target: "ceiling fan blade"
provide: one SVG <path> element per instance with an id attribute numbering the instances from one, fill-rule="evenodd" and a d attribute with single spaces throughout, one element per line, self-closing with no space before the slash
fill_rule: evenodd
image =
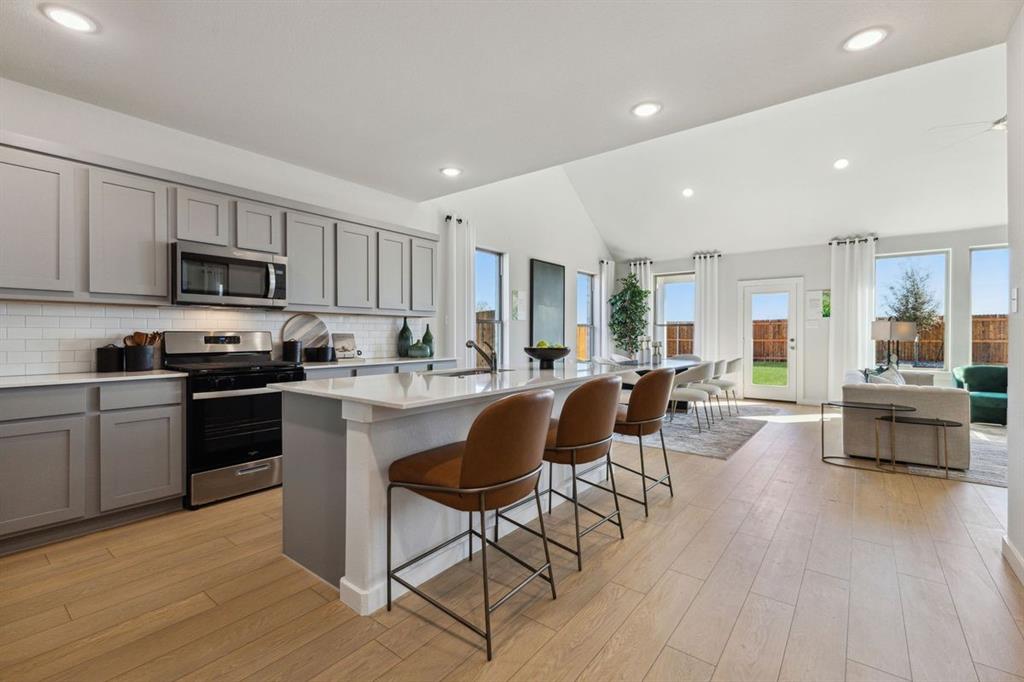
<path id="1" fill-rule="evenodd" d="M 976 126 L 983 125 L 987 127 L 992 125 L 992 121 L 978 121 L 972 122 L 954 124 L 937 126 L 932 127 L 927 130 L 930 132 L 947 129 L 953 129 Z"/>

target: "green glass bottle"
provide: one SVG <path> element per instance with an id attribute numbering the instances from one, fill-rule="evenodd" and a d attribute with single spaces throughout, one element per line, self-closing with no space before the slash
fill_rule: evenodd
<path id="1" fill-rule="evenodd" d="M 409 348 L 412 343 L 413 337 L 412 332 L 407 323 L 407 318 L 403 318 L 403 325 L 398 335 L 397 352 L 399 357 L 409 357 Z"/>
<path id="2" fill-rule="evenodd" d="M 429 348 L 429 357 L 434 357 L 434 338 L 432 332 L 431 332 L 429 323 L 428 323 L 424 334 L 422 338 L 422 343 Z"/>

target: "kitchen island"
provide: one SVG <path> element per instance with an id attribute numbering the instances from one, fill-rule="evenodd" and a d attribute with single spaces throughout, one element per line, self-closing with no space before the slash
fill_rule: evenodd
<path id="1" fill-rule="evenodd" d="M 283 496 L 283 550 L 285 555 L 340 589 L 341 600 L 364 616 L 386 604 L 386 502 L 389 465 L 397 459 L 416 452 L 465 439 L 472 422 L 485 406 L 506 395 L 547 387 L 555 392 L 554 415 L 558 414 L 567 395 L 584 381 L 603 374 L 625 374 L 652 367 L 571 363 L 551 371 L 529 368 L 461 375 L 449 371 L 314 380 L 273 385 L 282 392 L 284 473 Z M 392 551 L 395 564 L 467 529 L 467 516 L 405 491 L 394 492 Z M 462 540 L 405 573 L 410 583 L 419 584 L 466 557 L 469 544 Z M 566 467 L 555 467 L 554 485 L 568 488 L 569 478 Z M 523 523 L 536 517 L 533 505 L 524 505 L 513 515 Z M 687 367 L 693 362 L 669 361 L 658 366 Z M 603 468 L 591 476 L 603 475 Z"/>

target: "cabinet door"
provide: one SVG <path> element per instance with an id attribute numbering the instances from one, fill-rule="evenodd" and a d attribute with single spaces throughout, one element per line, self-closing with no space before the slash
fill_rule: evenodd
<path id="1" fill-rule="evenodd" d="M 172 406 L 108 412 L 100 414 L 100 510 L 105 511 L 183 494 L 182 406 Z"/>
<path id="2" fill-rule="evenodd" d="M 228 217 L 229 201 L 225 196 L 193 188 L 179 187 L 175 189 L 176 235 L 177 239 L 207 243 L 217 245 L 227 245 L 229 241 Z"/>
<path id="3" fill-rule="evenodd" d="M 436 310 L 437 257 L 437 243 L 432 241 L 414 238 L 411 241 L 411 307 L 413 311 L 431 312 Z"/>
<path id="4" fill-rule="evenodd" d="M 410 306 L 410 238 L 402 235 L 381 231 L 378 235 L 378 247 L 377 251 L 378 261 L 377 275 L 378 291 L 378 308 L 390 310 L 408 310 Z"/>
<path id="5" fill-rule="evenodd" d="M 289 304 L 331 305 L 334 292 L 332 223 L 325 218 L 290 212 L 286 212 L 286 236 L 288 245 L 287 284 L 287 299 Z"/>
<path id="6" fill-rule="evenodd" d="M 248 249 L 279 254 L 283 254 L 283 231 L 281 225 L 282 212 L 279 208 L 267 205 L 241 201 L 235 201 L 235 208 L 237 235 L 237 246 L 242 249 Z"/>
<path id="7" fill-rule="evenodd" d="M 85 513 L 84 499 L 85 477 L 85 416 L 8 423 L 0 425 L 0 535 L 16 532 L 83 517 Z"/>
<path id="8" fill-rule="evenodd" d="M 336 238 L 337 244 L 336 256 L 337 270 L 337 305 L 342 307 L 363 308 L 375 308 L 377 303 L 377 229 L 346 222 L 338 222 Z"/>
<path id="9" fill-rule="evenodd" d="M 168 296 L 168 270 L 167 185 L 147 178 L 97 169 L 89 169 L 89 286 L 91 292 Z"/>
<path id="10" fill-rule="evenodd" d="M 73 291 L 75 283 L 75 253 L 76 239 L 73 227 L 73 167 L 70 163 L 44 156 L 0 147 L 0 287 L 22 288 L 52 291 Z"/>

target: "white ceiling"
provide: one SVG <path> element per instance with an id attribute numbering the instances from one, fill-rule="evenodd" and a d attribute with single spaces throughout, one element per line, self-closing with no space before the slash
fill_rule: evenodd
<path id="1" fill-rule="evenodd" d="M 62 30 L 42 17 L 34 0 L 0 0 L 0 74 L 9 78 L 414 199 L 426 199 L 562 163 L 860 80 L 1003 42 L 1022 0 L 858 1 L 751 0 L 675 2 L 255 2 L 195 0 L 62 0 L 94 18 L 103 30 L 87 37 Z M 851 33 L 871 25 L 886 25 L 893 33 L 879 49 L 847 55 L 838 48 Z M 651 97 L 664 103 L 662 115 L 639 121 L 627 113 L 632 104 Z M 443 178 L 437 169 L 450 163 L 466 170 L 456 181 Z"/>
<path id="2" fill-rule="evenodd" d="M 1007 157 L 1006 132 L 986 131 L 986 125 L 931 129 L 974 121 L 992 121 L 1006 113 L 1006 47 L 997 46 L 851 85 L 563 165 L 596 228 L 616 257 L 650 257 L 660 260 L 685 256 L 699 250 L 742 252 L 823 243 L 833 236 L 873 232 L 883 236 L 1007 224 Z M 832 163 L 842 157 L 850 160 L 847 170 L 836 171 Z M 684 187 L 695 189 L 691 199 L 680 196 Z"/>

